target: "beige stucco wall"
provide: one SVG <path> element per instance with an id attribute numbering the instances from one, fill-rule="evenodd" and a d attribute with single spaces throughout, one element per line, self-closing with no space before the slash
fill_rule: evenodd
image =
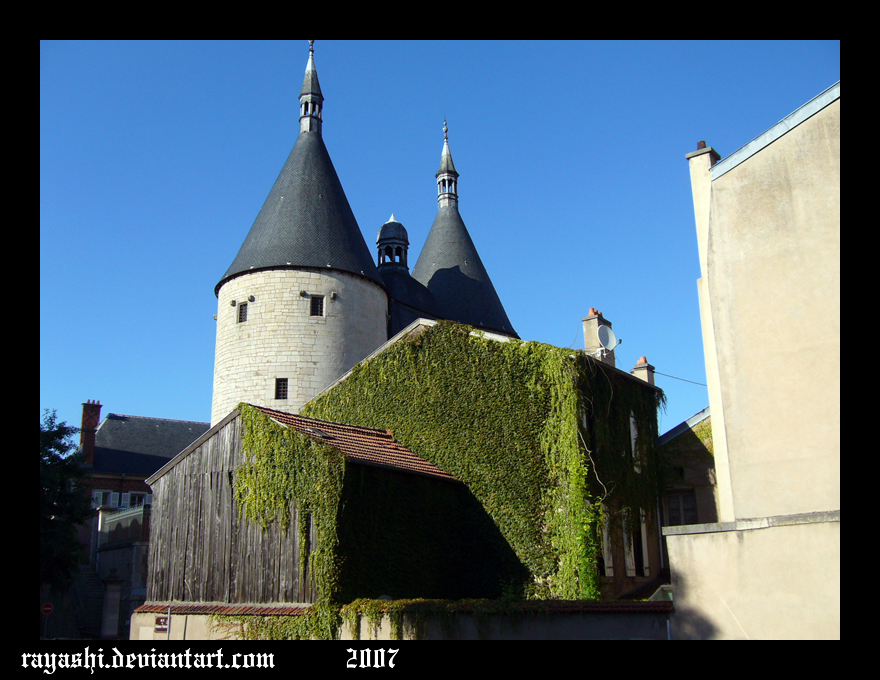
<path id="1" fill-rule="evenodd" d="M 335 380 L 387 340 L 387 295 L 378 285 L 361 277 L 337 270 L 281 270 L 250 273 L 231 280 L 221 287 L 218 297 L 217 336 L 211 423 L 216 424 L 242 401 L 294 413 L 308 400 Z M 321 317 L 310 316 L 311 295 L 324 295 L 325 314 Z M 275 378 L 288 378 L 288 400 L 275 400 Z M 238 323 L 238 307 L 230 303 L 249 301 L 247 322 Z"/>
<path id="2" fill-rule="evenodd" d="M 720 403 L 711 403 L 714 422 L 723 415 L 734 516 L 744 518 L 839 509 L 840 389 L 840 104 L 839 98 L 712 182 L 702 304 L 711 306 L 704 312 L 707 364 L 717 363 L 717 376 L 710 375 L 710 401 L 714 390 Z"/>
<path id="3" fill-rule="evenodd" d="M 701 273 L 698 286 L 714 444 L 720 524 L 665 528 L 675 599 L 674 638 L 840 638 L 839 510 L 840 506 L 840 104 L 839 83 L 721 162 L 705 148 L 689 155 Z"/>
<path id="4" fill-rule="evenodd" d="M 673 581 L 673 589 L 676 612 L 672 619 L 672 636 L 676 639 L 838 639 L 840 635 L 840 522 L 820 517 L 814 522 L 666 536 Z M 689 527 L 675 527 L 685 531 Z M 708 529 L 718 528 L 704 525 Z"/>

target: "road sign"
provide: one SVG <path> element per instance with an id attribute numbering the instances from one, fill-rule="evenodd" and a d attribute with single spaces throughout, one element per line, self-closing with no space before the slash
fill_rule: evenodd
<path id="1" fill-rule="evenodd" d="M 50 603 L 45 603 L 41 608 L 41 612 L 46 615 L 50 615 L 54 610 L 54 606 Z"/>

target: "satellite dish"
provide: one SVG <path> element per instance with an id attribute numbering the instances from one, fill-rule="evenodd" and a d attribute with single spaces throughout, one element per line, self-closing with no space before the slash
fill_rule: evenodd
<path id="1" fill-rule="evenodd" d="M 599 325 L 597 329 L 597 335 L 599 343 L 606 351 L 610 351 L 614 349 L 618 343 L 615 335 L 610 326 L 604 325 Z"/>

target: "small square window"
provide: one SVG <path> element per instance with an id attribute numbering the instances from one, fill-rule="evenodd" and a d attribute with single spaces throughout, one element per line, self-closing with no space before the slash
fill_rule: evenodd
<path id="1" fill-rule="evenodd" d="M 316 296 L 312 295 L 311 297 L 311 301 L 310 316 L 324 316 L 324 296 Z"/>
<path id="2" fill-rule="evenodd" d="M 238 310 L 238 323 L 242 323 L 247 321 L 247 314 L 248 312 L 247 307 L 248 307 L 247 303 L 240 303 Z"/>
<path id="3" fill-rule="evenodd" d="M 288 397 L 288 378 L 280 378 L 275 380 L 275 399 L 281 399 L 286 400 Z"/>
<path id="4" fill-rule="evenodd" d="M 668 493 L 666 497 L 666 509 L 667 513 L 666 526 L 675 526 L 693 524 L 698 523 L 696 496 L 694 490 L 683 490 Z"/>

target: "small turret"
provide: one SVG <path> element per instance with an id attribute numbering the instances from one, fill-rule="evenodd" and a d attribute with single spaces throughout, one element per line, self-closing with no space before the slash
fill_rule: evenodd
<path id="1" fill-rule="evenodd" d="M 408 272 L 407 256 L 409 243 L 406 228 L 392 216 L 380 229 L 377 236 L 378 258 L 378 268 L 381 274 L 384 268 L 393 267 L 402 268 Z"/>

